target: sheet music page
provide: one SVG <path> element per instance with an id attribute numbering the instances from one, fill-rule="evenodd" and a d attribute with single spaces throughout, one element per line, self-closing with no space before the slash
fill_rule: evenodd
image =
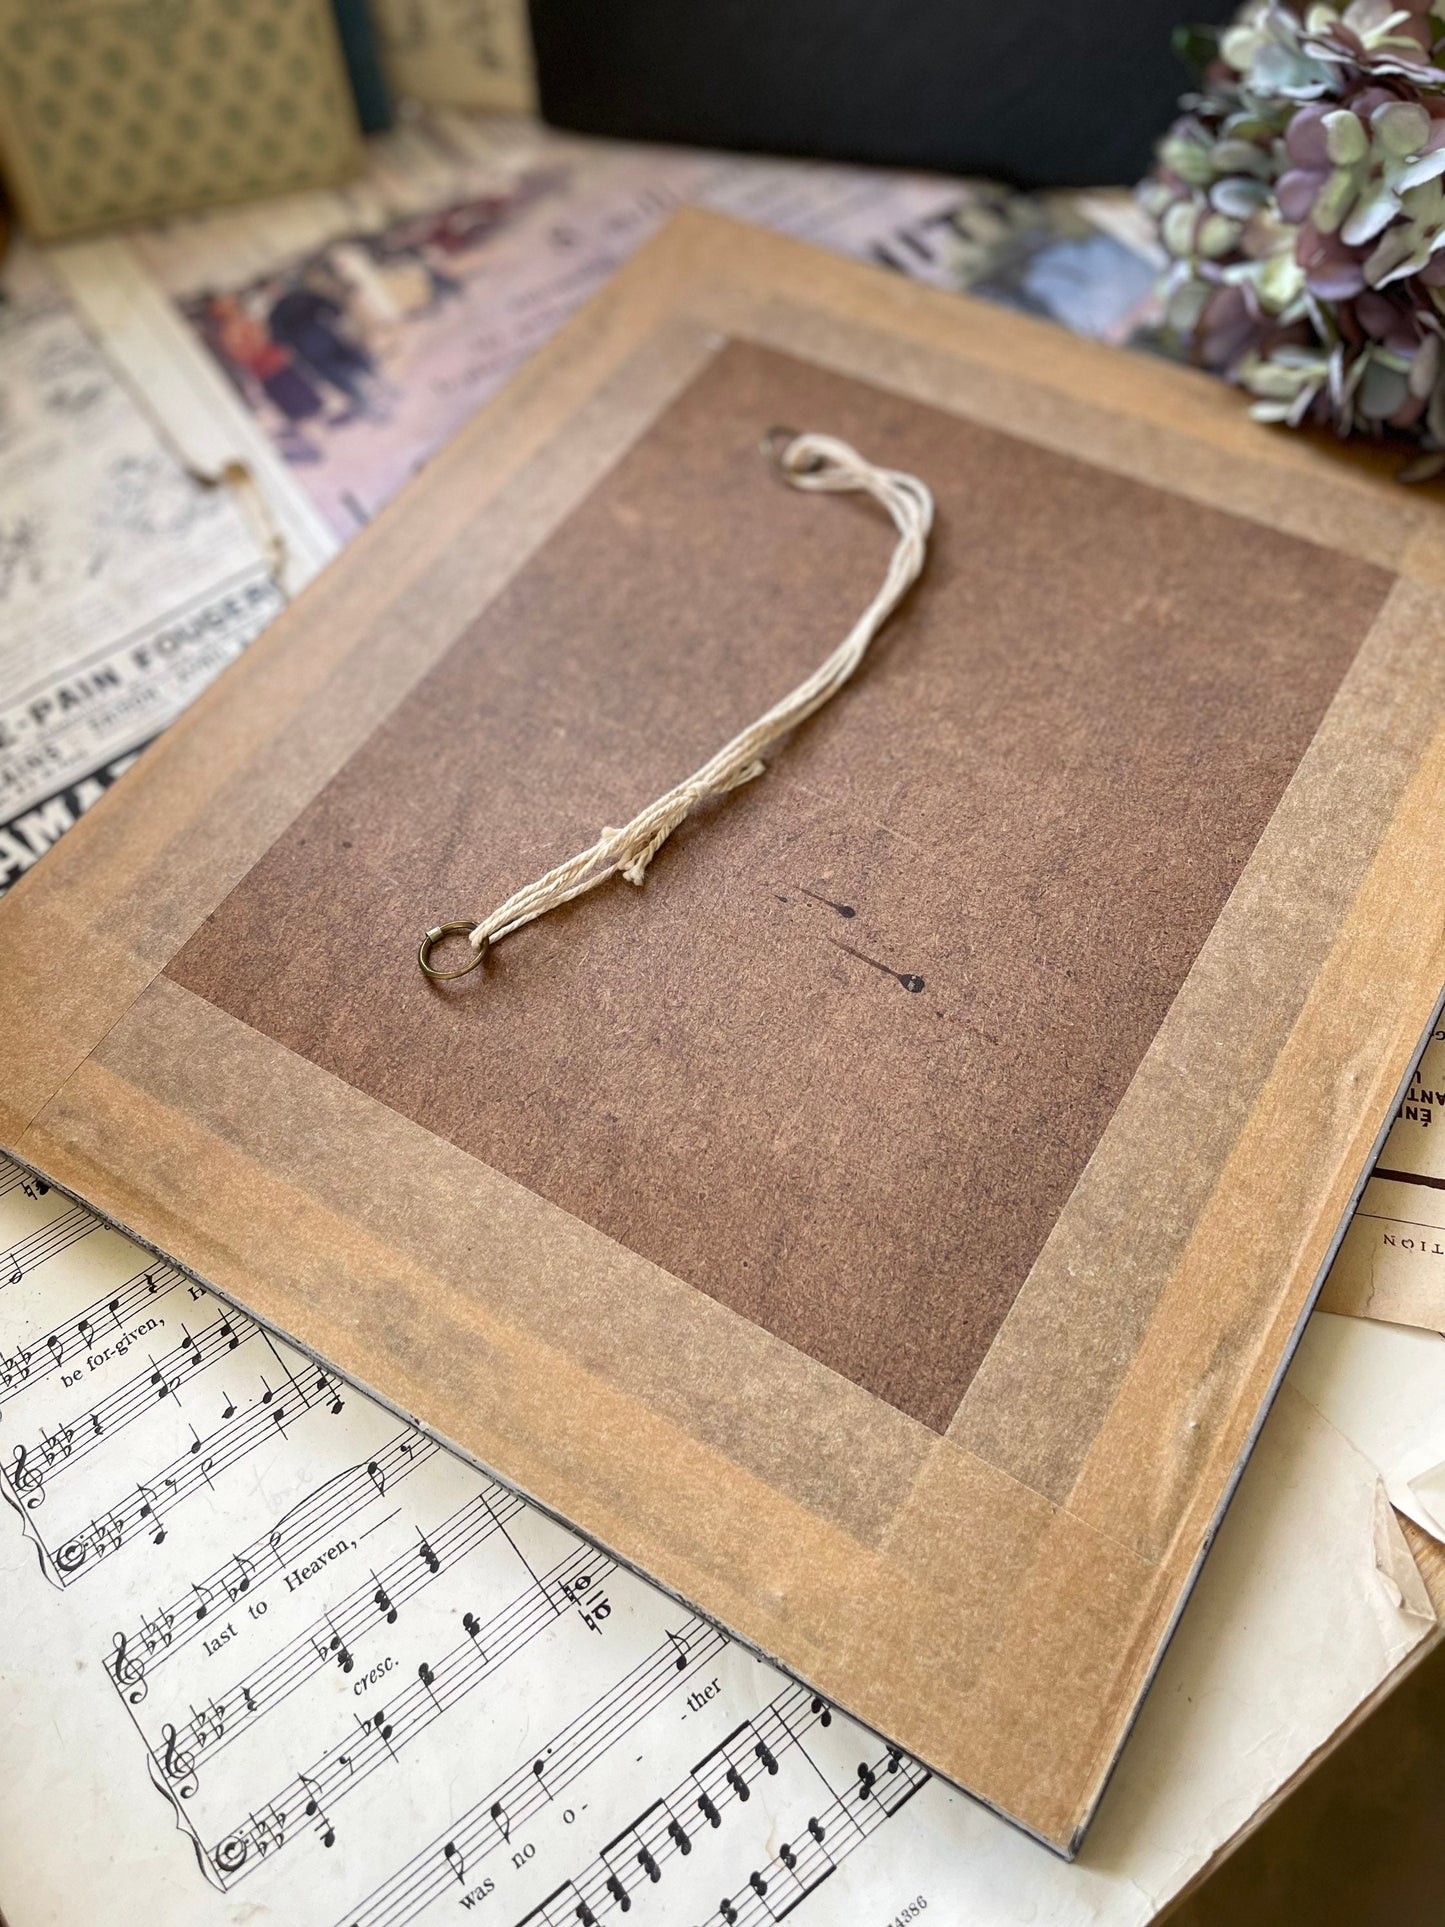
<path id="1" fill-rule="evenodd" d="M 1375 1469 L 1299 1397 L 1276 1411 L 1079 1867 L 1071 1868 L 416 1428 L 20 1168 L 0 1163 L 0 1734 L 0 1900 L 10 1927 L 87 1919 L 107 1927 L 238 1927 L 248 1922 L 407 1927 L 479 1914 L 506 1927 L 760 1927 L 796 1912 L 807 1927 L 939 1918 L 1141 1923 L 1432 1628 L 1429 1601 L 1394 1602 L 1372 1566 Z M 1312 1664 L 1314 1625 L 1333 1655 L 1327 1675 Z"/>

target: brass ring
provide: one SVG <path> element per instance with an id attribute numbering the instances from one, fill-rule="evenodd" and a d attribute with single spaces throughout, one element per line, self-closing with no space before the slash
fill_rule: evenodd
<path id="1" fill-rule="evenodd" d="M 760 450 L 767 460 L 783 474 L 803 474 L 815 472 L 824 466 L 823 458 L 815 455 L 795 468 L 787 466 L 783 459 L 788 448 L 802 438 L 799 431 L 786 426 L 773 426 L 764 436 L 759 445 Z"/>
<path id="2" fill-rule="evenodd" d="M 439 970 L 430 963 L 431 953 L 435 945 L 445 937 L 454 934 L 470 934 L 476 926 L 476 919 L 443 924 L 427 930 L 418 949 L 418 963 L 425 976 L 434 981 L 449 981 L 465 975 L 482 963 L 490 944 L 490 939 L 484 939 L 469 962 L 455 970 Z"/>

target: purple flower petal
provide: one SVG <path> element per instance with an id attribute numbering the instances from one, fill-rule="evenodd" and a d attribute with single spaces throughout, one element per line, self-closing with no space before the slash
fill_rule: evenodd
<path id="1" fill-rule="evenodd" d="M 1326 171 L 1300 167 L 1290 170 L 1279 179 L 1276 190 L 1279 209 L 1286 220 L 1297 223 L 1306 220 L 1320 187 L 1327 176 Z"/>
<path id="2" fill-rule="evenodd" d="M 1285 135 L 1285 146 L 1290 159 L 1299 167 L 1327 171 L 1330 166 L 1323 123 L 1326 115 L 1334 109 L 1333 104 L 1311 103 L 1300 108 L 1291 119 Z"/>

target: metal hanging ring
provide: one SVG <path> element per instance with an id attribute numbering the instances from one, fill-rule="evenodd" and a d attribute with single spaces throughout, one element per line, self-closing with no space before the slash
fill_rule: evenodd
<path id="1" fill-rule="evenodd" d="M 481 964 L 490 946 L 490 939 L 484 939 L 470 960 L 459 968 L 450 970 L 437 969 L 431 962 L 431 955 L 435 945 L 449 935 L 469 935 L 476 926 L 476 919 L 443 924 L 427 930 L 418 949 L 418 961 L 421 969 L 428 978 L 436 982 L 448 981 L 464 976 Z"/>
<path id="2" fill-rule="evenodd" d="M 799 431 L 785 426 L 775 426 L 768 431 L 759 444 L 760 451 L 773 466 L 786 473 L 805 474 L 815 472 L 825 466 L 822 458 L 816 455 L 811 456 L 804 462 L 790 468 L 784 460 L 787 450 L 801 438 Z"/>

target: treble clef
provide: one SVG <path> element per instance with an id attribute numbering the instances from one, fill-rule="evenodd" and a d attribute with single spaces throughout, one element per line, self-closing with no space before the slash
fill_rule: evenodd
<path id="1" fill-rule="evenodd" d="M 44 1501 L 43 1474 L 38 1466 L 28 1463 L 27 1449 L 23 1443 L 18 1443 L 14 1450 L 12 1480 L 17 1493 L 32 1495 L 25 1498 L 26 1507 L 33 1509 Z"/>
<path id="2" fill-rule="evenodd" d="M 176 1727 L 168 1723 L 163 1725 L 161 1731 L 165 1746 L 162 1762 L 162 1767 L 167 1780 L 175 1784 L 178 1795 L 183 1799 L 189 1798 L 196 1790 L 197 1783 L 193 1756 L 179 1747 Z"/>
<path id="3" fill-rule="evenodd" d="M 139 1654 L 128 1654 L 127 1635 L 119 1630 L 113 1637 L 114 1658 L 110 1669 L 118 1686 L 127 1690 L 127 1697 L 131 1704 L 138 1704 L 146 1697 L 145 1664 Z"/>

